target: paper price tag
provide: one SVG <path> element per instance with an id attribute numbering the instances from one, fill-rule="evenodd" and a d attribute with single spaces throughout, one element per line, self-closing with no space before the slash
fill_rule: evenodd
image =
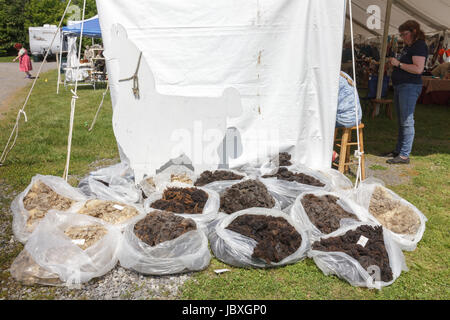
<path id="1" fill-rule="evenodd" d="M 72 243 L 76 245 L 84 245 L 85 243 L 85 239 L 75 239 L 71 241 L 73 242 Z"/>
<path id="2" fill-rule="evenodd" d="M 357 243 L 357 244 L 363 246 L 361 247 L 365 247 L 369 239 L 363 236 L 361 236 Z"/>
<path id="3" fill-rule="evenodd" d="M 126 207 L 124 207 L 116 204 L 112 206 L 114 207 L 114 208 L 121 211 Z"/>

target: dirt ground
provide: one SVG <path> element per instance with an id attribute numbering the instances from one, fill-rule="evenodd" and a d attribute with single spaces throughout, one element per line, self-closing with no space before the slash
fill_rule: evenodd
<path id="1" fill-rule="evenodd" d="M 13 98 L 16 91 L 23 87 L 27 86 L 28 84 L 32 84 L 33 80 L 25 78 L 25 73 L 19 71 L 19 64 L 11 62 L 12 63 L 0 63 L 0 120 L 4 118 L 5 113 L 10 109 Z M 57 68 L 56 62 L 48 62 L 43 65 L 41 73 Z M 30 73 L 35 77 L 40 67 L 40 63 L 33 63 L 33 69 Z M 56 92 L 56 86 L 55 88 L 55 94 Z"/>

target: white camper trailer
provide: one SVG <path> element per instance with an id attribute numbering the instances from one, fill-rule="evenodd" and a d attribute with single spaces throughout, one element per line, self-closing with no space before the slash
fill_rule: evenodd
<path id="1" fill-rule="evenodd" d="M 41 27 L 29 27 L 29 34 L 30 52 L 33 57 L 35 61 L 41 61 L 48 50 L 49 56 L 53 56 L 60 52 L 61 41 L 60 32 L 56 25 L 50 25 L 46 24 Z M 51 47 L 51 45 L 55 32 L 59 32 L 58 33 Z M 63 51 L 66 49 L 62 47 Z"/>

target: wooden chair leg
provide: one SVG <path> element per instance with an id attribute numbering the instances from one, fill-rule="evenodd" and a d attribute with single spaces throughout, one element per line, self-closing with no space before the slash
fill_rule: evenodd
<path id="1" fill-rule="evenodd" d="M 376 104 L 371 101 L 371 113 L 372 111 L 371 115 L 372 119 L 375 119 L 376 112 L 376 108 L 377 108 Z"/>
<path id="2" fill-rule="evenodd" d="M 390 102 L 387 106 L 388 110 L 388 116 L 390 120 L 393 120 L 392 111 L 392 105 Z"/>
<path id="3" fill-rule="evenodd" d="M 341 148 L 339 158 L 339 164 L 338 168 L 339 172 L 344 173 L 345 167 L 346 157 L 348 145 L 347 144 L 348 138 L 348 134 L 349 130 L 345 129 L 344 128 L 341 140 Z"/>
<path id="4" fill-rule="evenodd" d="M 362 153 L 361 160 L 361 180 L 365 180 L 365 159 L 363 134 L 363 129 L 360 129 L 359 132 L 360 148 Z"/>
<path id="5" fill-rule="evenodd" d="M 348 141 L 346 142 L 348 142 L 346 154 L 345 161 L 347 164 L 345 166 L 344 171 L 346 174 L 349 170 L 349 166 L 348 164 L 350 161 L 350 154 L 351 148 L 350 144 L 352 141 L 352 132 L 349 128 Z"/>

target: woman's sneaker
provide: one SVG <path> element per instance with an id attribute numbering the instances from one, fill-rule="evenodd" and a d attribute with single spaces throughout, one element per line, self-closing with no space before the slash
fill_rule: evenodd
<path id="1" fill-rule="evenodd" d="M 393 151 L 389 151 L 391 152 L 384 153 L 379 156 L 384 157 L 394 158 L 399 156 L 399 152 Z"/>
<path id="2" fill-rule="evenodd" d="M 387 160 L 386 163 L 391 164 L 408 164 L 410 163 L 410 159 L 409 158 L 405 159 L 401 158 L 403 157 L 398 156 L 392 159 Z"/>

